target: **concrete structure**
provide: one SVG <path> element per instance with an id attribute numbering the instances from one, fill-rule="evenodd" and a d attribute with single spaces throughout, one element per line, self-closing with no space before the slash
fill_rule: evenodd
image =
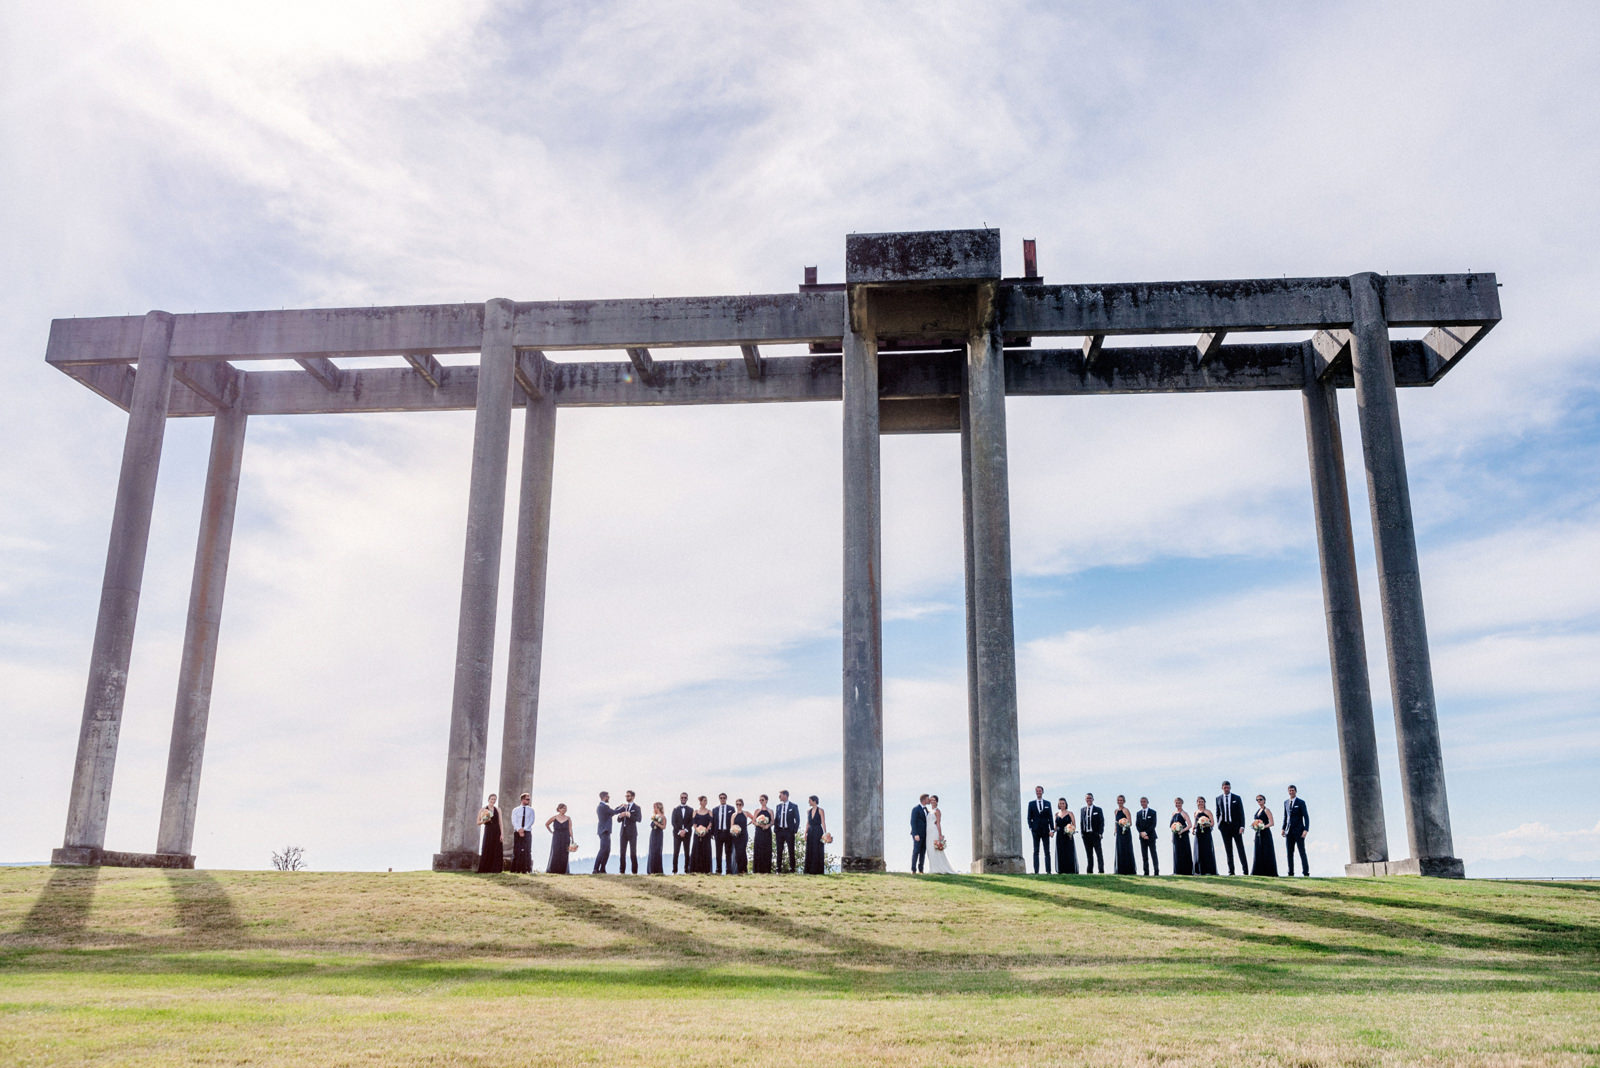
<path id="1" fill-rule="evenodd" d="M 477 410 L 438 869 L 467 867 L 476 854 L 475 814 L 484 791 L 495 618 L 512 410 L 526 410 L 500 792 L 508 804 L 533 783 L 556 418 L 559 407 L 843 401 L 843 863 L 846 870 L 881 871 L 884 860 L 879 436 L 888 433 L 960 433 L 963 490 L 974 869 L 1022 870 L 1017 696 L 1011 589 L 1006 396 L 1295 389 L 1304 405 L 1354 873 L 1463 874 L 1452 847 L 1395 387 L 1433 386 L 1501 317 L 1493 274 L 1382 276 L 1050 286 L 1035 274 L 1032 242 L 1025 243 L 1025 276 L 1002 278 L 997 230 L 850 235 L 844 284 L 817 284 L 813 268 L 797 294 L 307 310 L 55 320 L 46 360 L 130 413 L 66 830 L 55 864 L 193 865 L 192 837 L 245 422 L 252 415 Z M 165 418 L 214 416 L 216 420 L 157 853 L 105 851 L 106 816 Z M 1336 402 L 1338 388 L 1357 389 L 1399 742 L 1411 857 L 1389 861 Z M 625 362 L 559 362 L 549 351 L 618 350 Z M 667 360 L 663 349 L 721 346 L 730 358 Z M 1299 330 L 1304 340 L 1228 342 L 1230 333 Z M 261 360 L 294 360 L 300 370 L 246 370 Z M 473 352 L 478 364 L 443 367 L 437 356 Z M 1396 327 L 1429 327 L 1420 340 L 1390 340 Z M 760 346 L 799 343 L 806 354 L 773 356 Z M 1077 339 L 1068 349 L 1035 344 L 1051 336 Z M 372 366 L 373 358 L 398 356 L 407 366 Z"/>

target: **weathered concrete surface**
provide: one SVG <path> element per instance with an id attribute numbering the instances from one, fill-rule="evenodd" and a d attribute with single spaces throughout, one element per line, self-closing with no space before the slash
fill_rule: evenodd
<path id="1" fill-rule="evenodd" d="M 224 596 L 248 417 L 236 408 L 219 411 L 215 417 L 186 626 L 157 843 L 158 854 L 191 855 Z"/>
<path id="2" fill-rule="evenodd" d="M 139 362 L 132 395 L 78 744 L 63 846 L 103 850 L 128 674 L 166 420 L 167 401 L 173 383 L 169 354 L 173 316 L 154 310 L 144 317 L 138 349 Z"/>
<path id="3" fill-rule="evenodd" d="M 535 396 L 526 404 L 520 493 L 514 566 L 508 678 L 498 790 L 507 816 L 504 832 L 508 851 L 513 842 L 509 814 L 523 792 L 533 792 L 551 512 L 557 410 L 548 396 Z"/>
<path id="4" fill-rule="evenodd" d="M 1021 795 L 1012 596 L 1003 340 L 997 324 L 973 333 L 969 342 L 966 375 L 967 447 L 964 451 L 969 469 L 963 483 L 969 500 L 964 506 L 970 534 L 969 564 L 971 571 L 969 613 L 971 621 L 974 687 L 968 692 L 976 698 L 977 765 L 981 787 L 982 852 L 974 855 L 973 870 L 983 872 L 1022 872 L 1023 865 L 1019 799 Z"/>
<path id="5" fill-rule="evenodd" d="M 843 364 L 843 739 L 844 800 L 841 866 L 848 871 L 882 871 L 884 867 L 881 599 L 881 520 L 878 379 L 876 343 L 868 336 L 853 332 L 845 336 Z"/>
<path id="6" fill-rule="evenodd" d="M 1423 874 L 1457 874 L 1461 865 L 1454 855 L 1410 499 L 1380 277 L 1367 272 L 1349 279 L 1354 315 L 1352 326 L 1352 361 L 1377 558 L 1381 608 L 1384 623 L 1411 856 Z"/>
<path id="7" fill-rule="evenodd" d="M 1310 372 L 1302 394 L 1315 521 L 1334 693 L 1334 706 L 1342 767 L 1351 863 L 1387 862 L 1388 848 L 1362 616 L 1336 389 Z M 1308 373 L 1312 368 L 1313 351 L 1307 342 Z"/>
<path id="8" fill-rule="evenodd" d="M 851 234 L 846 237 L 846 284 L 998 280 L 1001 276 L 1000 233 L 995 229 L 972 229 L 889 233 Z"/>
<path id="9" fill-rule="evenodd" d="M 991 855 L 987 821 L 984 815 L 985 798 L 978 684 L 978 648 L 974 553 L 972 463 L 972 430 L 969 391 L 963 389 L 959 399 L 960 439 L 960 455 L 962 486 L 966 660 L 969 736 L 969 782 L 971 801 L 971 857 L 982 858 Z"/>
<path id="10" fill-rule="evenodd" d="M 61 867 L 113 867 L 179 869 L 194 869 L 196 857 L 186 854 L 125 852 L 86 847 L 64 847 L 53 851 L 51 865 Z"/>
<path id="11" fill-rule="evenodd" d="M 463 854 L 477 852 L 476 815 L 482 804 L 493 665 L 494 641 L 514 377 L 514 303 L 504 299 L 488 301 L 484 311 L 470 490 L 440 854 L 435 856 L 434 868 L 452 868 Z"/>

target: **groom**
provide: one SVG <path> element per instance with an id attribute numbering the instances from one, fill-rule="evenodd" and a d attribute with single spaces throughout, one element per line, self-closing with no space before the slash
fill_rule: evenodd
<path id="1" fill-rule="evenodd" d="M 1039 874 L 1041 848 L 1044 856 L 1044 870 L 1047 875 L 1051 873 L 1052 852 L 1050 839 L 1053 832 L 1053 822 L 1049 803 L 1044 794 L 1044 787 L 1035 786 L 1035 799 L 1029 803 L 1027 814 L 1027 823 L 1031 832 L 1033 844 L 1033 874 Z"/>
<path id="2" fill-rule="evenodd" d="M 912 873 L 924 873 L 927 847 L 927 812 L 928 794 L 924 793 L 920 795 L 918 804 L 911 812 L 911 834 L 913 838 L 913 847 L 911 863 Z"/>

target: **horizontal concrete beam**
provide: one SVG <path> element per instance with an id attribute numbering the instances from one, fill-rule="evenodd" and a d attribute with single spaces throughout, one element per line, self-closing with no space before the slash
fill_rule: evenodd
<path id="1" fill-rule="evenodd" d="M 403 355 L 415 372 L 419 375 L 432 387 L 437 387 L 443 383 L 445 376 L 445 370 L 429 353 L 414 352 Z"/>

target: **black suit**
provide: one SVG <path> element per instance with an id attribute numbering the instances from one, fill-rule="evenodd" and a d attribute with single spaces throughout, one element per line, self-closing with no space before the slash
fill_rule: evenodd
<path id="1" fill-rule="evenodd" d="M 626 803 L 613 811 L 619 825 L 619 873 L 624 873 L 631 853 L 633 875 L 638 873 L 637 840 L 639 823 L 642 818 L 642 810 L 637 803 Z"/>
<path id="2" fill-rule="evenodd" d="M 774 807 L 772 820 L 774 837 L 776 844 L 776 873 L 784 873 L 783 860 L 785 849 L 788 854 L 788 872 L 793 873 L 796 869 L 796 855 L 795 848 L 796 836 L 800 828 L 800 809 L 794 801 L 780 802 Z"/>
<path id="3" fill-rule="evenodd" d="M 1053 814 L 1047 798 L 1036 798 L 1028 803 L 1027 820 L 1033 838 L 1033 869 L 1035 874 L 1039 873 L 1041 848 L 1043 852 L 1045 873 L 1051 873 L 1052 852 L 1050 840 L 1053 829 Z"/>
<path id="4" fill-rule="evenodd" d="M 692 843 L 691 841 L 693 808 L 685 803 L 673 808 L 671 815 L 671 826 L 674 846 L 672 868 L 674 874 L 678 873 L 679 854 L 681 849 L 683 855 L 685 872 L 688 871 Z"/>
<path id="5" fill-rule="evenodd" d="M 612 822 L 615 811 L 607 802 L 601 802 L 597 807 L 596 813 L 598 822 L 597 835 L 599 846 L 594 862 L 593 873 L 604 873 L 610 856 L 611 846 Z"/>
<path id="6" fill-rule="evenodd" d="M 1153 874 L 1159 876 L 1159 855 L 1157 847 L 1157 836 L 1158 816 L 1154 809 L 1142 808 L 1136 812 L 1134 819 L 1134 829 L 1140 835 L 1139 840 L 1143 873 L 1148 876 Z"/>
<path id="7" fill-rule="evenodd" d="M 1294 875 L 1294 856 L 1297 848 L 1300 856 L 1302 875 L 1309 876 L 1309 870 L 1304 842 L 1305 836 L 1309 830 L 1309 818 L 1307 806 L 1303 799 L 1296 797 L 1284 801 L 1284 818 L 1283 823 L 1288 866 L 1286 874 L 1290 876 Z"/>
<path id="8" fill-rule="evenodd" d="M 927 811 L 920 802 L 912 811 L 910 819 L 911 833 L 913 837 L 913 847 L 911 869 L 913 873 L 924 872 L 927 843 Z"/>
<path id="9" fill-rule="evenodd" d="M 1216 826 L 1221 835 L 1227 856 L 1228 873 L 1235 874 L 1233 852 L 1237 847 L 1241 874 L 1249 875 L 1248 863 L 1243 836 L 1243 829 L 1245 825 L 1245 808 L 1242 798 L 1236 794 L 1218 795 L 1215 802 Z"/>
<path id="10" fill-rule="evenodd" d="M 1080 811 L 1079 827 L 1085 853 L 1085 873 L 1093 873 L 1095 869 L 1094 864 L 1098 861 L 1100 874 L 1106 872 L 1101 845 L 1105 824 L 1103 809 L 1098 806 L 1084 806 Z"/>
<path id="11" fill-rule="evenodd" d="M 715 869 L 717 874 L 727 874 L 733 871 L 732 838 L 731 829 L 735 812 L 734 806 L 726 804 L 720 804 L 711 809 L 712 823 L 712 834 L 714 839 Z"/>

